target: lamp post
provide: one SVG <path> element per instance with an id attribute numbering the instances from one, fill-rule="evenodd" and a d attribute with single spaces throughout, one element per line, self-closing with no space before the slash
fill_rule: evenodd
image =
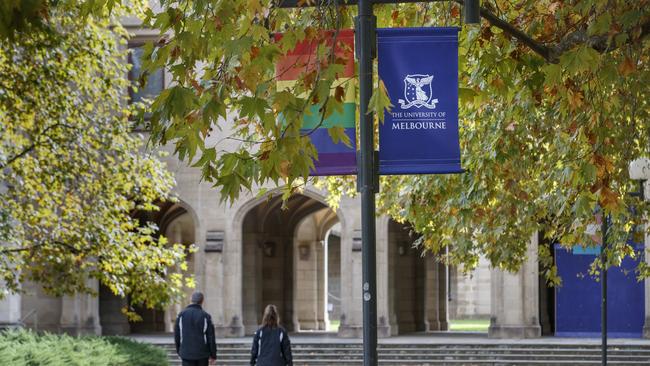
<path id="1" fill-rule="evenodd" d="M 608 342 L 607 330 L 607 243 L 606 237 L 609 224 L 609 217 L 603 215 L 602 220 L 602 234 L 601 257 L 602 264 L 601 277 L 601 287 L 602 291 L 601 300 L 601 334 L 602 338 L 601 349 L 601 365 L 607 366 L 607 340 Z M 631 179 L 639 182 L 639 192 L 629 192 L 629 196 L 639 197 L 642 202 L 645 198 L 644 190 L 645 188 L 645 183 L 650 177 L 650 159 L 646 158 L 640 158 L 631 162 L 629 166 L 629 174 Z"/>
<path id="2" fill-rule="evenodd" d="M 631 195 L 640 197 L 642 201 L 645 199 L 644 191 L 644 187 L 645 183 L 650 177 L 650 158 L 639 158 L 632 161 L 629 165 L 629 174 L 631 179 L 639 182 L 639 191 L 637 192 L 631 193 Z"/>
<path id="3" fill-rule="evenodd" d="M 608 340 L 607 335 L 607 316 L 608 318 L 607 306 L 607 235 L 609 216 L 604 214 L 604 211 L 601 215 L 601 233 L 602 237 L 601 248 L 601 260 L 602 266 L 600 279 L 601 283 L 601 360 L 602 366 L 607 366 L 607 344 Z"/>
<path id="4" fill-rule="evenodd" d="M 601 260 L 602 266 L 600 278 L 601 284 L 601 366 L 607 366 L 607 346 L 608 342 L 607 327 L 608 312 L 607 305 L 608 296 L 607 295 L 607 271 L 608 273 L 607 262 L 608 256 L 607 252 L 608 246 L 607 237 L 607 233 L 611 221 L 609 215 L 601 214 L 601 225 Z M 638 181 L 639 185 L 639 191 L 627 193 L 631 196 L 639 197 L 642 202 L 645 198 L 645 183 L 650 177 L 650 159 L 646 158 L 640 158 L 631 162 L 629 166 L 629 175 L 632 180 Z"/>

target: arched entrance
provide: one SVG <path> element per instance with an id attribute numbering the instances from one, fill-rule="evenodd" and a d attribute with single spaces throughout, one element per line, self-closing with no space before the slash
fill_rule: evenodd
<path id="1" fill-rule="evenodd" d="M 184 289 L 186 294 L 180 303 L 175 304 L 166 309 L 162 308 L 155 308 L 151 309 L 139 306 L 135 306 L 133 310 L 141 317 L 142 321 L 129 321 L 122 312 L 122 308 L 127 306 L 127 300 L 114 295 L 108 288 L 100 285 L 99 296 L 100 323 L 102 328 L 102 334 L 107 335 L 138 333 L 172 332 L 176 314 L 187 304 L 187 300 L 193 289 L 189 288 Z M 176 243 L 188 246 L 195 242 L 195 226 L 194 219 L 183 203 L 166 202 L 159 205 L 160 210 L 152 212 L 137 211 L 134 215 L 142 224 L 149 222 L 156 224 L 159 229 L 157 235 L 164 235 L 170 243 Z M 194 254 L 188 253 L 186 260 L 187 266 L 186 275 L 194 275 Z M 181 268 L 177 267 L 174 271 L 181 272 Z"/>
<path id="2" fill-rule="evenodd" d="M 447 267 L 439 262 L 429 253 L 423 254 L 419 248 L 415 248 L 413 244 L 417 236 L 409 226 L 390 220 L 388 226 L 389 305 L 391 317 L 391 331 L 393 335 L 427 331 L 448 330 L 447 309 Z"/>
<path id="3" fill-rule="evenodd" d="M 294 195 L 284 203 L 280 197 L 273 197 L 255 206 L 246 213 L 242 226 L 242 287 L 243 323 L 246 335 L 253 333 L 260 324 L 264 307 L 268 304 L 276 304 L 280 313 L 282 325 L 290 331 L 325 331 L 328 327 L 328 310 L 329 306 L 328 283 L 334 284 L 340 280 L 340 258 L 338 263 L 328 260 L 330 251 L 328 247 L 331 229 L 338 221 L 337 215 L 323 203 L 304 195 Z M 330 269 L 338 267 L 338 272 Z M 336 260 L 336 255 L 330 256 Z"/>

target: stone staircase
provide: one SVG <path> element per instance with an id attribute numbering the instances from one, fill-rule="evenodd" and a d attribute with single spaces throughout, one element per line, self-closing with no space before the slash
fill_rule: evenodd
<path id="1" fill-rule="evenodd" d="M 380 344 L 378 350 L 380 365 L 534 365 L 544 366 L 559 365 L 600 365 L 600 345 L 550 344 L 523 344 L 519 343 L 505 344 L 469 344 Z M 362 345 L 358 343 L 339 344 L 325 343 L 300 343 L 292 345 L 295 365 L 334 365 L 339 366 L 362 365 Z M 650 366 L 650 345 L 617 345 L 609 347 L 608 365 Z M 218 356 L 217 365 L 248 365 L 250 354 L 250 344 L 240 343 L 219 343 L 218 348 Z M 171 366 L 181 365 L 172 344 L 157 344 L 167 350 Z"/>

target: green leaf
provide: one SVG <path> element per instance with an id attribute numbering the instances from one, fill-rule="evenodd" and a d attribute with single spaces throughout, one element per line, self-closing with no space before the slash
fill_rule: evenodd
<path id="1" fill-rule="evenodd" d="M 563 84 L 562 71 L 562 67 L 558 64 L 549 64 L 544 66 L 543 70 L 545 75 L 545 85 L 552 86 Z"/>
<path id="2" fill-rule="evenodd" d="M 338 126 L 334 126 L 327 129 L 328 133 L 334 143 L 337 144 L 341 142 L 345 144 L 346 146 L 351 147 L 351 142 L 349 137 L 345 132 L 345 128 L 343 127 Z"/>
<path id="3" fill-rule="evenodd" d="M 375 114 L 380 122 L 383 123 L 385 118 L 385 112 L 390 112 L 390 110 L 393 106 L 392 104 L 385 85 L 383 81 L 379 79 L 378 84 L 378 88 L 375 88 L 369 102 L 368 113 L 375 113 Z"/>

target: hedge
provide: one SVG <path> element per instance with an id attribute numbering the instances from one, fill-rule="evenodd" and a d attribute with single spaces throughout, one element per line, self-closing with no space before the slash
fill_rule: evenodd
<path id="1" fill-rule="evenodd" d="M 38 334 L 28 330 L 7 330 L 0 333 L 0 365 L 7 366 L 84 366 L 88 365 L 99 366 L 169 366 L 165 351 L 158 347 L 148 344 L 140 343 L 130 339 L 119 337 L 103 337 L 91 336 L 75 337 L 50 333 Z"/>

